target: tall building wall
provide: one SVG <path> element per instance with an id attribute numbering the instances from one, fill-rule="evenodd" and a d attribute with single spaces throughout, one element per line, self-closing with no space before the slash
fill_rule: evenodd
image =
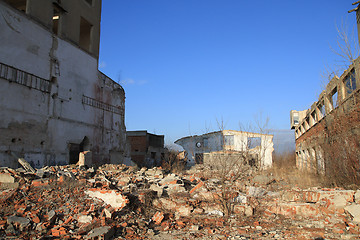
<path id="1" fill-rule="evenodd" d="M 335 76 L 328 84 L 325 89 L 320 95 L 318 101 L 313 104 L 302 121 L 295 127 L 296 145 L 296 160 L 298 168 L 325 174 L 337 168 L 336 164 L 340 163 L 344 167 L 349 169 L 353 168 L 354 171 L 358 171 L 358 156 L 360 156 L 360 143 L 358 139 L 360 139 L 360 80 L 359 75 L 360 71 L 359 58 L 339 77 Z"/>
<path id="2" fill-rule="evenodd" d="M 17 167 L 17 161 L 9 154 L 12 152 L 27 160 L 36 167 L 46 165 L 76 163 L 79 151 L 88 150 L 92 151 L 92 160 L 91 165 L 99 165 L 103 163 L 119 163 L 123 161 L 126 150 L 126 131 L 124 123 L 125 93 L 123 88 L 98 70 L 98 61 L 97 56 L 65 38 L 60 37 L 49 29 L 45 22 L 41 22 L 30 15 L 0 0 L 0 43 L 0 111 L 2 116 L 0 120 L 0 166 Z M 60 1 L 70 14 L 71 2 L 78 2 L 80 8 L 85 1 L 64 1 Z M 28 5 L 26 11 L 35 11 L 31 1 L 27 1 Z M 94 1 L 95 6 L 101 1 Z M 48 3 L 43 6 L 48 7 Z"/>
<path id="3" fill-rule="evenodd" d="M 79 46 L 86 51 L 98 58 L 99 54 L 100 32 L 101 8 L 101 0 L 39 0 L 3 0 L 15 9 L 23 12 L 33 20 L 39 23 L 57 36 Z"/>

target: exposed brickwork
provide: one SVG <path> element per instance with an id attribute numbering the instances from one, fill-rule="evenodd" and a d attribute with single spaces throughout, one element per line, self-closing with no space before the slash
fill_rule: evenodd
<path id="1" fill-rule="evenodd" d="M 146 166 L 147 167 L 158 166 L 161 162 L 161 154 L 164 153 L 164 135 L 159 135 L 151 134 L 146 131 L 127 131 L 127 138 L 130 144 L 132 161 L 140 167 Z"/>
<path id="2" fill-rule="evenodd" d="M 358 140 L 360 137 L 360 91 L 355 91 L 352 95 L 341 102 L 339 106 L 330 112 L 323 118 L 296 139 L 297 163 L 299 168 L 305 168 L 319 172 L 320 164 L 319 162 L 320 154 L 323 162 L 325 174 L 348 175 L 352 182 L 359 182 L 360 180 L 356 173 L 359 169 L 358 157 L 360 152 L 360 144 Z M 340 181 L 344 182 L 345 178 Z"/>
<path id="3" fill-rule="evenodd" d="M 131 152 L 146 152 L 147 150 L 148 145 L 146 136 L 129 136 L 127 137 L 130 142 L 131 148 Z"/>

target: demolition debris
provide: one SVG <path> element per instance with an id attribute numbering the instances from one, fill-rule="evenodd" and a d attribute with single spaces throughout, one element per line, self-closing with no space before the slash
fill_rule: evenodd
<path id="1" fill-rule="evenodd" d="M 207 166 L 198 165 L 182 173 L 174 174 L 160 168 L 138 168 L 121 165 L 104 165 L 96 169 L 69 165 L 46 167 L 32 171 L 21 169 L 13 169 L 4 167 L 0 169 L 1 206 L 0 215 L 0 238 L 40 239 L 44 237 L 54 239 L 172 239 L 287 239 L 291 238 L 316 239 L 359 239 L 360 207 L 360 190 L 312 188 L 308 189 L 292 188 L 283 179 L 277 179 L 265 172 L 249 172 L 244 180 L 235 182 L 231 189 L 231 215 L 227 216 L 222 208 L 221 202 L 222 192 L 221 183 Z"/>

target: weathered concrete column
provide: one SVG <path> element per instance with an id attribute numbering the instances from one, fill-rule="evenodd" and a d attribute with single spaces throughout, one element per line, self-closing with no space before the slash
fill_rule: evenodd
<path id="1" fill-rule="evenodd" d="M 92 153 L 89 151 L 84 151 L 79 153 L 79 160 L 78 165 L 79 167 L 87 165 L 88 166 L 92 165 Z"/>

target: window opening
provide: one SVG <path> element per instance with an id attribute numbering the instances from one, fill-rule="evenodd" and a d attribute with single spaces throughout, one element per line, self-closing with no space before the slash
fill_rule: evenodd
<path id="1" fill-rule="evenodd" d="M 313 125 L 318 122 L 318 120 L 316 112 L 314 111 L 311 115 L 313 121 L 312 124 Z"/>
<path id="2" fill-rule="evenodd" d="M 232 135 L 225 135 L 224 137 L 225 145 L 229 146 L 233 146 L 234 144 L 234 136 Z"/>
<path id="3" fill-rule="evenodd" d="M 322 116 L 321 117 L 321 118 L 325 116 L 326 116 L 326 112 L 324 102 L 323 100 L 322 103 L 320 103 L 319 107 L 318 107 Z"/>
<path id="4" fill-rule="evenodd" d="M 305 126 L 304 124 L 305 128 L 305 130 L 308 130 L 310 127 L 309 121 L 309 117 L 307 117 L 304 122 Z"/>
<path id="5" fill-rule="evenodd" d="M 261 137 L 248 137 L 248 148 L 251 149 L 256 147 L 261 146 Z"/>
<path id="6" fill-rule="evenodd" d="M 88 51 L 90 50 L 91 42 L 91 35 L 92 25 L 86 20 L 82 17 L 81 16 L 80 25 L 80 32 L 79 43 L 80 47 Z"/>
<path id="7" fill-rule="evenodd" d="M 298 125 L 299 123 L 299 114 L 296 112 L 294 112 L 293 115 L 293 123 L 294 125 Z"/>
<path id="8" fill-rule="evenodd" d="M 355 72 L 353 69 L 346 77 L 344 81 L 345 86 L 346 90 L 346 95 L 348 95 L 352 93 L 356 88 L 356 83 Z"/>
<path id="9" fill-rule="evenodd" d="M 331 94 L 331 103 L 334 110 L 338 105 L 338 100 L 337 102 L 338 98 L 338 95 L 337 88 L 334 88 L 334 89 Z"/>

